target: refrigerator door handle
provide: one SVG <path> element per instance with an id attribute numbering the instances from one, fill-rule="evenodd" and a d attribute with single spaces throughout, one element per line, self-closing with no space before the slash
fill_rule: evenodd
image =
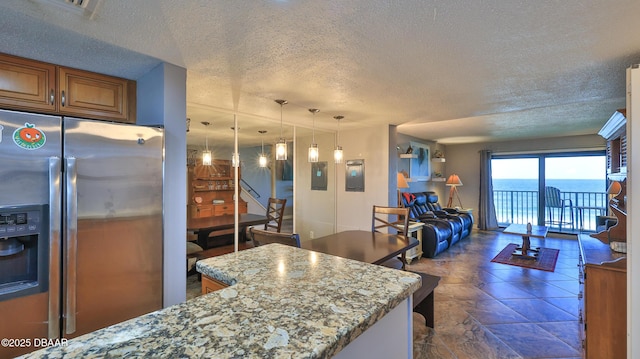
<path id="1" fill-rule="evenodd" d="M 49 223 L 49 288 L 48 311 L 48 335 L 49 339 L 55 339 L 60 337 L 60 273 L 61 269 L 60 264 L 60 254 L 61 214 L 61 159 L 58 157 L 49 157 Z"/>
<path id="2" fill-rule="evenodd" d="M 65 307 L 64 311 L 65 325 L 65 334 L 73 334 L 76 330 L 76 290 L 77 246 L 77 169 L 76 158 L 72 157 L 66 157 L 66 190 L 65 194 L 66 198 L 66 217 L 65 224 L 66 228 L 65 232 L 66 236 L 65 265 Z"/>

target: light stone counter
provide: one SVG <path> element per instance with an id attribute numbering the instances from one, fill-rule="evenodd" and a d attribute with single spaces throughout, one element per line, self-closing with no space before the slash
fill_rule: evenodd
<path id="1" fill-rule="evenodd" d="M 339 352 L 401 303 L 410 303 L 410 295 L 420 287 L 420 277 L 415 274 L 278 244 L 263 246 L 197 262 L 197 270 L 205 275 L 230 284 L 230 287 L 70 340 L 66 347 L 44 349 L 27 355 L 36 358 L 84 357 L 173 357 L 248 358 L 330 358 Z M 401 331 L 407 328 L 394 328 Z"/>

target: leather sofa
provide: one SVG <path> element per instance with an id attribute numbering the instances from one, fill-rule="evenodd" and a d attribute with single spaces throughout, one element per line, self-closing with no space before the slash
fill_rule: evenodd
<path id="1" fill-rule="evenodd" d="M 461 239 L 466 237 L 470 234 L 473 223 L 473 218 L 471 214 L 457 212 L 453 209 L 445 209 L 439 206 L 438 201 L 438 196 L 433 192 L 419 192 L 417 193 L 403 193 L 402 198 L 404 206 L 410 208 L 410 212 L 411 220 L 426 223 L 423 227 L 423 256 L 431 258 L 449 248 Z"/>
<path id="2" fill-rule="evenodd" d="M 438 218 L 430 212 L 422 213 L 418 211 L 418 207 L 415 202 L 416 198 L 412 196 L 403 196 L 404 206 L 410 209 L 410 220 L 424 223 L 422 230 L 422 248 L 424 257 L 432 258 L 450 247 L 454 233 L 454 225 L 449 221 L 444 219 Z"/>
<path id="3" fill-rule="evenodd" d="M 455 216 L 461 219 L 462 223 L 462 231 L 460 237 L 461 239 L 466 237 L 470 234 L 473 227 L 474 220 L 471 213 L 461 212 L 454 208 L 443 208 L 438 202 L 438 195 L 434 192 L 423 192 L 427 197 L 427 206 L 438 216 Z"/>

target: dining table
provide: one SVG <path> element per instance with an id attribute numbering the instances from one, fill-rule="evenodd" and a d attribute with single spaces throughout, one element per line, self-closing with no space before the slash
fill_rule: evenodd
<path id="1" fill-rule="evenodd" d="M 401 255 L 408 250 L 417 246 L 419 243 L 417 239 L 413 237 L 406 237 L 401 235 L 367 231 L 363 230 L 349 230 L 336 233 L 306 241 L 302 241 L 301 248 L 373 264 L 381 264 L 388 260 Z"/>
<path id="2" fill-rule="evenodd" d="M 220 216 L 216 216 L 196 218 L 190 218 L 187 222 L 187 230 L 197 234 L 197 244 L 204 249 L 208 249 L 208 238 L 212 232 L 236 228 L 235 227 L 235 215 L 224 215 Z M 269 219 L 264 215 L 243 213 L 239 215 L 238 223 L 239 233 L 239 238 L 242 242 L 246 240 L 246 227 L 269 223 Z"/>

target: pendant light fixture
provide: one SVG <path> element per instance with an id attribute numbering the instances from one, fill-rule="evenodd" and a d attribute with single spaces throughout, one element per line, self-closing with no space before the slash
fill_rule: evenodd
<path id="1" fill-rule="evenodd" d="M 281 126 L 280 137 L 276 145 L 276 160 L 283 160 L 281 161 L 287 160 L 287 144 L 282 134 L 283 128 L 282 111 L 283 105 L 285 105 L 289 102 L 286 100 L 278 99 L 274 101 L 280 105 L 281 109 Z"/>
<path id="2" fill-rule="evenodd" d="M 318 109 L 312 108 L 308 110 L 313 114 L 312 131 L 312 142 L 309 148 L 308 153 L 308 162 L 312 162 L 313 163 L 318 162 L 319 158 L 319 150 L 317 145 L 315 142 L 315 114 L 319 112 L 320 110 Z"/>
<path id="3" fill-rule="evenodd" d="M 263 137 L 266 132 L 267 134 L 267 130 L 260 130 L 258 131 L 261 135 L 261 153 L 259 156 L 259 167 L 264 168 L 266 168 L 268 163 L 268 159 L 264 151 L 264 139 Z"/>
<path id="4" fill-rule="evenodd" d="M 342 163 L 343 159 L 343 152 L 342 148 L 339 144 L 339 135 L 340 131 L 339 128 L 340 120 L 344 118 L 344 116 L 338 115 L 336 116 L 333 117 L 338 121 L 337 139 L 336 144 L 336 146 L 334 152 L 334 161 L 337 165 L 338 164 Z"/>
<path id="5" fill-rule="evenodd" d="M 231 155 L 232 167 L 239 167 L 240 165 L 239 153 L 237 151 L 237 147 L 236 147 L 238 131 L 241 129 L 238 127 L 236 132 L 236 127 L 235 125 L 237 121 L 236 116 L 235 114 L 234 116 L 234 126 L 229 128 L 234 132 L 234 151 Z"/>
<path id="6" fill-rule="evenodd" d="M 203 151 L 202 160 L 203 165 L 210 166 L 212 163 L 212 153 L 208 148 L 208 133 L 205 138 L 205 150 Z M 210 125 L 210 122 L 205 121 L 201 122 L 205 127 L 206 131 L 206 127 Z"/>

